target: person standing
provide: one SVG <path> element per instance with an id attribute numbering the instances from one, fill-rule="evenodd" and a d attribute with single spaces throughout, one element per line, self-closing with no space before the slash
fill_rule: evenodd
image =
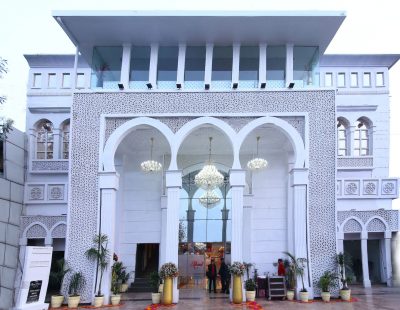
<path id="1" fill-rule="evenodd" d="M 211 289 L 213 285 L 213 290 L 215 294 L 216 292 L 216 286 L 217 268 L 215 262 L 215 261 L 212 257 L 211 262 L 208 266 L 207 276 L 208 278 L 208 285 L 209 293 L 211 293 Z"/>
<path id="2" fill-rule="evenodd" d="M 278 259 L 278 276 L 285 276 L 286 273 L 284 263 L 282 259 Z"/>
<path id="3" fill-rule="evenodd" d="M 225 263 L 224 258 L 221 258 L 221 263 L 220 268 L 218 274 L 220 275 L 221 281 L 222 290 L 220 291 L 223 293 L 229 293 L 229 284 L 228 286 L 229 280 L 229 272 L 228 267 Z"/>

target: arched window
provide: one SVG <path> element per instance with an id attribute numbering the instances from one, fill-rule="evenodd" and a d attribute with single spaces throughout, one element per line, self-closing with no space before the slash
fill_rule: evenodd
<path id="1" fill-rule="evenodd" d="M 337 155 L 340 156 L 344 156 L 349 155 L 348 138 L 348 130 L 349 126 L 348 121 L 341 117 L 340 116 L 337 120 Z"/>
<path id="2" fill-rule="evenodd" d="M 61 129 L 62 131 L 62 146 L 61 144 L 62 159 L 69 159 L 69 147 L 70 121 L 68 120 L 64 122 Z"/>
<path id="3" fill-rule="evenodd" d="M 54 142 L 53 129 L 53 125 L 50 121 L 46 120 L 43 120 L 38 123 L 37 129 L 36 150 L 36 158 L 39 159 L 53 159 L 53 150 Z"/>
<path id="4" fill-rule="evenodd" d="M 356 127 L 354 133 L 354 156 L 363 156 L 370 155 L 370 146 L 369 131 L 369 127 L 370 127 L 367 121 L 361 118 L 357 120 Z"/>

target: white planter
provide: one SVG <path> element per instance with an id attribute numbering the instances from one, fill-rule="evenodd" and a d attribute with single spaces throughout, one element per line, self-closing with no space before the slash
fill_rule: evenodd
<path id="1" fill-rule="evenodd" d="M 128 289 L 128 284 L 127 283 L 123 283 L 122 285 L 121 283 L 121 289 L 120 289 L 122 293 L 125 293 Z"/>
<path id="2" fill-rule="evenodd" d="M 102 306 L 103 306 L 104 302 L 104 296 L 95 296 L 94 301 L 94 307 L 98 308 Z"/>
<path id="3" fill-rule="evenodd" d="M 61 307 L 62 304 L 64 300 L 64 296 L 62 295 L 52 295 L 51 298 L 51 307 L 53 308 L 57 308 Z"/>
<path id="4" fill-rule="evenodd" d="M 330 300 L 331 295 L 330 292 L 321 292 L 321 297 L 324 302 L 329 302 Z"/>
<path id="5" fill-rule="evenodd" d="M 68 299 L 68 308 L 77 308 L 79 304 L 80 300 L 80 296 L 79 295 L 77 296 L 69 296 Z"/>
<path id="6" fill-rule="evenodd" d="M 287 299 L 290 301 L 294 300 L 295 293 L 294 290 L 288 290 L 287 293 Z"/>
<path id="7" fill-rule="evenodd" d="M 152 293 L 152 304 L 160 304 L 161 300 L 161 293 Z"/>
<path id="8" fill-rule="evenodd" d="M 122 295 L 119 294 L 115 295 L 111 295 L 111 304 L 114 305 L 118 305 L 120 304 L 121 296 Z"/>
<path id="9" fill-rule="evenodd" d="M 351 299 L 351 290 L 349 289 L 347 290 L 340 290 L 340 296 L 342 300 L 346 301 L 350 301 Z"/>
<path id="10" fill-rule="evenodd" d="M 306 302 L 304 303 L 308 302 L 309 293 L 307 292 L 301 292 L 299 293 L 301 302 Z"/>
<path id="11" fill-rule="evenodd" d="M 246 291 L 246 301 L 255 301 L 255 297 L 256 293 L 255 291 Z"/>

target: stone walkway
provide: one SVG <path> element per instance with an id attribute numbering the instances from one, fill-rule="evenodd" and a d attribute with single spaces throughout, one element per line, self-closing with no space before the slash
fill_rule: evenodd
<path id="1" fill-rule="evenodd" d="M 262 309 L 294 309 L 298 310 L 305 309 L 310 310 L 319 309 L 334 310 L 338 309 L 351 310 L 365 310 L 369 309 L 396 310 L 400 310 L 400 288 L 390 288 L 382 286 L 376 286 L 371 289 L 366 289 L 359 287 L 352 287 L 353 297 L 358 300 L 355 302 L 342 302 L 336 301 L 326 304 L 319 301 L 314 301 L 307 304 L 303 304 L 296 302 L 282 301 L 278 300 L 274 301 L 269 301 L 263 298 L 257 298 L 257 303 L 262 306 Z M 180 290 L 180 294 L 181 298 L 179 303 L 171 308 L 161 307 L 157 309 L 196 310 L 211 309 L 215 310 L 230 309 L 257 309 L 250 307 L 230 304 L 227 296 L 219 293 L 215 294 L 208 294 L 204 291 L 200 290 Z M 123 306 L 118 308 L 122 310 L 143 310 L 151 304 L 150 293 L 129 293 L 124 296 Z"/>

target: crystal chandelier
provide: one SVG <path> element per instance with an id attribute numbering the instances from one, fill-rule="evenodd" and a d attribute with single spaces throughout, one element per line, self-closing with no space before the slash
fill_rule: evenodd
<path id="1" fill-rule="evenodd" d="M 162 166 L 162 164 L 154 160 L 153 159 L 153 147 L 154 139 L 153 137 L 150 139 L 151 143 L 150 160 L 145 161 L 141 163 L 141 167 L 142 171 L 147 172 L 157 172 L 161 170 Z"/>
<path id="2" fill-rule="evenodd" d="M 207 191 L 210 191 L 222 185 L 224 181 L 224 177 L 211 162 L 211 147 L 212 137 L 210 137 L 209 140 L 209 158 L 207 163 L 202 169 L 195 177 L 195 184 L 199 187 Z"/>
<path id="3" fill-rule="evenodd" d="M 248 161 L 247 166 L 250 170 L 257 171 L 266 168 L 268 164 L 267 160 L 258 157 L 259 142 L 260 138 L 258 135 L 257 140 L 257 150 L 256 157 L 249 161 Z"/>
<path id="4" fill-rule="evenodd" d="M 213 207 L 220 202 L 220 197 L 212 190 L 208 190 L 202 194 L 198 201 L 204 206 L 208 208 L 212 208 Z"/>

